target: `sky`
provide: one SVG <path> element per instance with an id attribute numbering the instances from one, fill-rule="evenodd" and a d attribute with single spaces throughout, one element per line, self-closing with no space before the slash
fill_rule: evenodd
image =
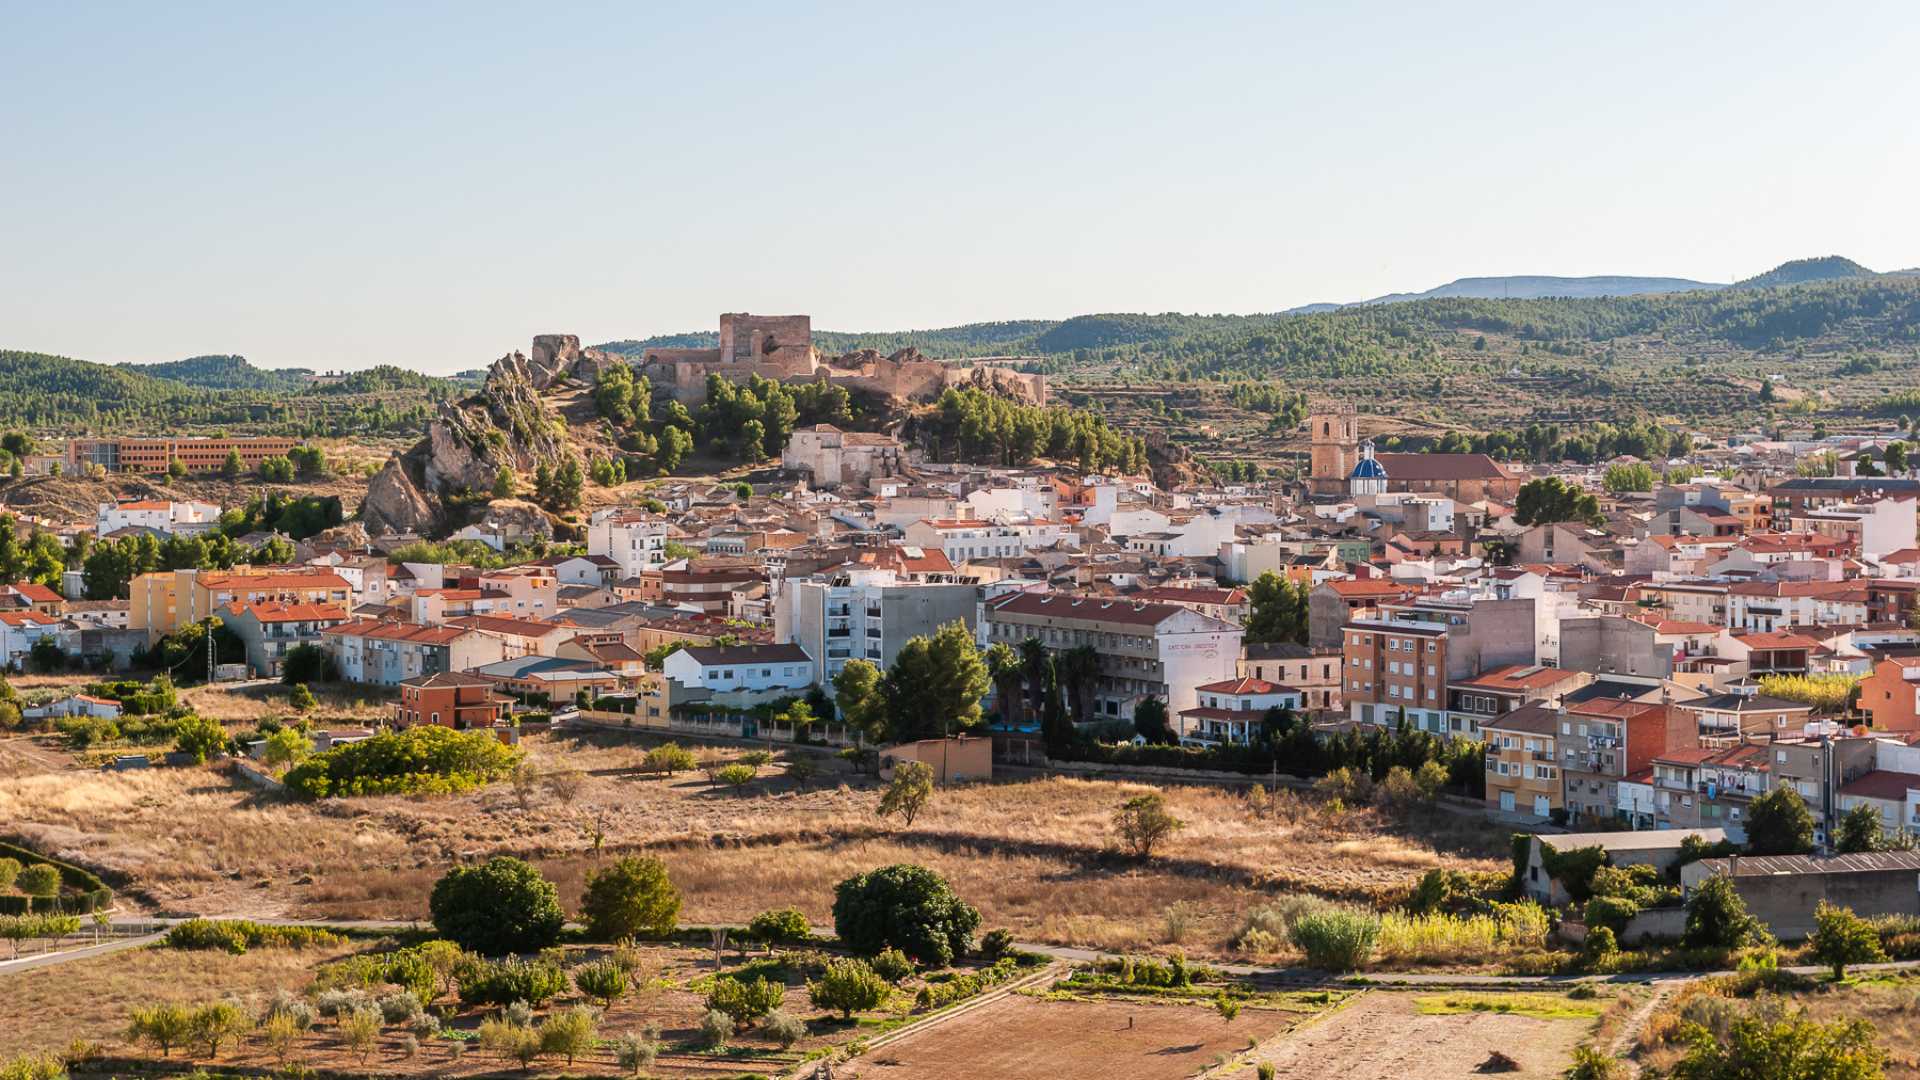
<path id="1" fill-rule="evenodd" d="M 715 327 L 719 311 L 812 314 L 816 329 L 889 330 L 1115 311 L 1254 312 L 1423 289 L 1469 274 L 1650 274 L 1727 282 L 1792 258 L 1841 253 L 1881 271 L 1920 265 L 1920 11 L 1908 0 L 1830 4 L 1741 3 L 965 4 L 554 3 L 53 4 L 0 0 L 0 346 L 117 363 L 239 352 L 261 366 L 333 369 L 392 363 L 437 374 L 481 366 L 547 332 L 576 332 L 585 343 Z"/>

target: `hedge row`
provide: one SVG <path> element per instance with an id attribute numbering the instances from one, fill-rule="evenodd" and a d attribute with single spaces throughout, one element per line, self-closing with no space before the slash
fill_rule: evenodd
<path id="1" fill-rule="evenodd" d="M 0 896 L 0 915 L 49 914 L 87 914 L 110 907 L 115 896 L 111 889 L 102 889 L 50 898 L 13 894 Z"/>
<path id="2" fill-rule="evenodd" d="M 77 866 L 42 855 L 30 849 L 0 840 L 0 858 L 12 858 L 24 865 L 41 863 L 53 866 L 59 872 L 64 894 L 53 898 L 36 898 L 23 895 L 0 895 L 0 915 L 14 915 L 34 913 L 67 914 L 86 914 L 111 905 L 114 893 L 96 874 Z"/>

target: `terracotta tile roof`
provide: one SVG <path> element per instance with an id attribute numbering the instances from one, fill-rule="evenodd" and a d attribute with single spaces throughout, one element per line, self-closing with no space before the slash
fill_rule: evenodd
<path id="1" fill-rule="evenodd" d="M 62 601 L 60 594 L 44 585 L 32 582 L 21 582 L 7 586 L 11 591 L 33 603 L 58 603 Z"/>
<path id="2" fill-rule="evenodd" d="M 199 575 L 197 579 L 202 586 L 211 589 L 223 588 L 250 589 L 327 589 L 350 590 L 350 583 L 333 572 L 295 572 L 281 571 L 265 573 L 225 572 Z"/>
<path id="3" fill-rule="evenodd" d="M 341 622 L 349 618 L 345 606 L 322 603 L 296 604 L 267 603 L 247 604 L 237 602 L 226 606 L 234 613 L 247 612 L 257 621 L 264 623 L 323 621 Z"/>
<path id="4" fill-rule="evenodd" d="M 1512 475 L 1486 454 L 1412 453 L 1376 453 L 1375 458 L 1385 469 L 1392 481 L 1453 481 L 1483 479 L 1506 479 Z"/>
<path id="5" fill-rule="evenodd" d="M 563 629 L 560 625 L 497 615 L 470 615 L 447 620 L 447 625 L 456 626 L 499 634 L 527 637 L 543 637 Z"/>
<path id="6" fill-rule="evenodd" d="M 1373 597 L 1413 595 L 1417 590 L 1411 586 L 1385 579 L 1370 578 L 1366 579 L 1336 579 L 1325 582 L 1324 586 L 1346 599 Z"/>
<path id="7" fill-rule="evenodd" d="M 171 509 L 171 503 L 166 501 L 148 500 L 137 500 L 116 503 L 114 509 L 124 511 L 167 511 Z"/>
<path id="8" fill-rule="evenodd" d="M 1294 692 L 1298 692 L 1296 688 L 1251 677 L 1241 677 L 1234 679 L 1200 685 L 1195 688 L 1197 692 L 1203 692 L 1235 696 L 1263 695 Z"/>
<path id="9" fill-rule="evenodd" d="M 1766 650 L 1789 649 L 1816 649 L 1821 647 L 1821 643 L 1816 639 L 1792 632 L 1782 631 L 1736 634 L 1732 635 L 1735 640 L 1751 649 Z"/>
<path id="10" fill-rule="evenodd" d="M 323 636 L 362 637 L 430 644 L 447 644 L 472 631 L 462 627 L 450 626 L 430 626 L 386 620 L 362 620 L 332 626 L 322 631 Z"/>
<path id="11" fill-rule="evenodd" d="M 1903 802 L 1909 789 L 1920 789 L 1920 774 L 1883 770 L 1873 770 L 1840 787 L 1840 794 L 1860 797 Z"/>
<path id="12" fill-rule="evenodd" d="M 0 621 L 12 626 L 18 627 L 28 625 L 45 626 L 60 623 L 59 619 L 34 611 L 19 611 L 15 612 L 0 612 Z"/>
<path id="13" fill-rule="evenodd" d="M 494 594 L 475 588 L 433 588 L 417 590 L 413 595 L 420 597 L 436 597 L 451 601 L 460 601 L 481 599 Z"/>
<path id="14" fill-rule="evenodd" d="M 1569 714 L 1602 717 L 1612 719 L 1626 719 L 1639 716 L 1649 711 L 1659 711 L 1665 708 L 1662 704 L 1619 699 L 1598 698 L 1567 705 Z"/>
<path id="15" fill-rule="evenodd" d="M 457 672 L 443 672 L 428 676 L 416 676 L 402 681 L 401 686 L 420 688 L 481 687 L 491 688 L 495 685 L 492 680 Z"/>
<path id="16" fill-rule="evenodd" d="M 1515 664 L 1489 670 L 1452 685 L 1496 690 L 1519 690 L 1544 688 L 1579 675 L 1579 673 L 1559 668 Z"/>

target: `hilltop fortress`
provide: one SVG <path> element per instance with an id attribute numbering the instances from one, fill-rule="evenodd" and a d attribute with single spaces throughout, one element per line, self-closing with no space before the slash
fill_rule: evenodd
<path id="1" fill-rule="evenodd" d="M 705 397 L 707 377 L 713 373 L 738 383 L 756 375 L 783 383 L 825 381 L 897 401 L 931 400 L 948 387 L 973 386 L 988 387 L 1035 405 L 1046 404 L 1046 381 L 1043 375 L 1020 373 L 1010 365 L 1016 358 L 995 357 L 946 362 L 929 359 L 910 347 L 886 357 L 871 349 L 823 360 L 812 343 L 810 315 L 769 316 L 727 312 L 719 317 L 718 348 L 654 348 L 646 350 L 637 365 L 656 387 L 667 388 L 677 400 L 695 404 Z"/>

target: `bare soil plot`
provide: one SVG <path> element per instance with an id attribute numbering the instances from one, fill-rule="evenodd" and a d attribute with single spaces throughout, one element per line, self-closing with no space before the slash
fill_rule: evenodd
<path id="1" fill-rule="evenodd" d="M 1560 1077 L 1570 1061 L 1572 1050 L 1597 1027 L 1598 1017 L 1547 1018 L 1498 1011 L 1422 1012 L 1419 994 L 1372 991 L 1336 1010 L 1256 1049 L 1252 1060 L 1272 1062 L 1280 1076 L 1338 1077 L 1342 1080 L 1383 1080 L 1464 1078 L 1481 1075 L 1480 1067 L 1496 1049 L 1517 1060 L 1520 1070 L 1501 1074 L 1519 1080 L 1547 1080 Z"/>
<path id="2" fill-rule="evenodd" d="M 1103 1080 L 1181 1080 L 1225 1057 L 1246 1051 L 1249 1039 L 1266 1039 L 1301 1019 L 1298 1013 L 1245 1007 L 1231 1023 L 1205 1006 L 1121 1000 L 1063 1001 L 1013 994 L 879 1048 L 834 1073 L 869 1080 L 947 1080 L 961 1076 L 995 1077 L 999 1080 L 1058 1080 L 1063 1077 L 1094 1077 Z"/>

